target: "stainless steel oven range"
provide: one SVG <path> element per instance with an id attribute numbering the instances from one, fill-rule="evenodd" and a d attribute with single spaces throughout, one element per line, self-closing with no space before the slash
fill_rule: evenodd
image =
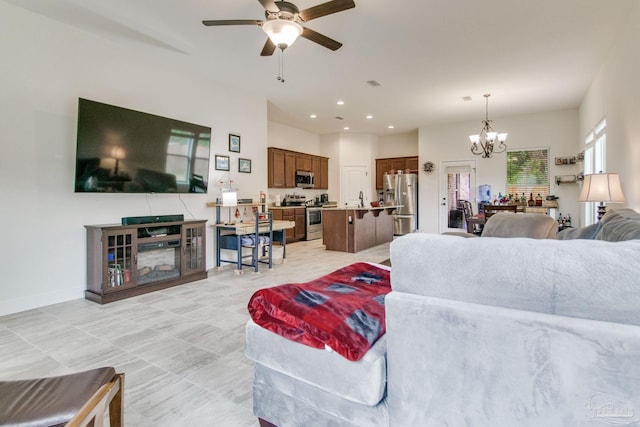
<path id="1" fill-rule="evenodd" d="M 311 240 L 318 239 L 322 238 L 322 207 L 306 207 L 306 240 Z"/>

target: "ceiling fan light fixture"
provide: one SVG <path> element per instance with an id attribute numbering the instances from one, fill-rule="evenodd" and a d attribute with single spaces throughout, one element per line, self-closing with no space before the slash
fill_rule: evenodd
<path id="1" fill-rule="evenodd" d="M 279 19 L 274 19 L 266 22 L 262 25 L 262 28 L 274 45 L 284 49 L 292 45 L 303 32 L 303 28 L 301 25 L 294 21 Z"/>

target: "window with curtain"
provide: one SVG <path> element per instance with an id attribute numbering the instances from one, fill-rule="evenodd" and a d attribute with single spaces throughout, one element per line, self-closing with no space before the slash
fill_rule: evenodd
<path id="1" fill-rule="evenodd" d="M 588 133 L 585 139 L 584 164 L 584 174 L 592 174 L 602 172 L 606 172 L 605 164 L 606 140 L 606 118 L 599 122 L 595 128 Z M 597 219 L 596 209 L 597 203 L 587 201 L 584 205 L 584 225 L 594 224 Z"/>
<path id="2" fill-rule="evenodd" d="M 533 149 L 507 150 L 507 195 L 511 195 L 520 200 L 524 193 L 528 201 L 532 194 L 535 201 L 538 193 L 544 200 L 549 193 L 549 148 L 537 148 Z"/>

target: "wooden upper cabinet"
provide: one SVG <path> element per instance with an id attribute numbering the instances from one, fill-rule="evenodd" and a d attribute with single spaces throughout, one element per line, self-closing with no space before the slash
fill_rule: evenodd
<path id="1" fill-rule="evenodd" d="M 286 188 L 285 183 L 285 151 L 271 148 L 268 148 L 268 188 Z"/>
<path id="2" fill-rule="evenodd" d="M 314 189 L 318 189 L 322 188 L 321 185 L 320 180 L 321 158 L 317 156 L 312 156 L 312 171 L 314 174 Z"/>
<path id="3" fill-rule="evenodd" d="M 311 172 L 312 170 L 312 156 L 308 154 L 297 153 L 296 156 L 296 170 L 303 171 Z"/>
<path id="4" fill-rule="evenodd" d="M 413 156 L 411 157 L 402 157 L 392 158 L 376 159 L 376 189 L 383 189 L 383 176 L 385 172 L 396 171 L 400 170 L 404 172 L 408 169 L 413 173 L 418 173 L 418 156 Z"/>
<path id="5" fill-rule="evenodd" d="M 317 156 L 312 156 L 312 171 L 314 174 L 314 189 L 328 189 L 328 158 Z"/>
<path id="6" fill-rule="evenodd" d="M 295 177 L 296 170 L 313 172 L 315 177 L 314 189 L 328 189 L 328 158 L 270 147 L 268 149 L 268 188 L 296 188 Z"/>
<path id="7" fill-rule="evenodd" d="M 285 182 L 285 188 L 295 188 L 296 184 L 295 178 L 296 164 L 296 156 L 294 152 L 285 151 L 285 162 L 284 166 Z"/>
<path id="8" fill-rule="evenodd" d="M 406 161 L 404 158 L 393 158 L 391 159 L 390 160 L 390 170 L 392 170 L 396 171 L 400 170 L 404 172 Z"/>
<path id="9" fill-rule="evenodd" d="M 384 172 L 390 171 L 391 167 L 390 168 L 391 163 L 390 159 L 376 159 L 376 189 L 383 189 L 383 178 Z"/>
<path id="10" fill-rule="evenodd" d="M 405 170 L 409 169 L 411 173 L 417 173 L 418 171 L 418 157 L 410 157 L 406 159 L 405 166 Z"/>
<path id="11" fill-rule="evenodd" d="M 328 167 L 329 159 L 324 157 L 323 156 L 320 160 L 321 163 L 320 170 L 319 187 L 316 188 L 323 189 L 328 189 L 329 183 L 329 174 Z"/>

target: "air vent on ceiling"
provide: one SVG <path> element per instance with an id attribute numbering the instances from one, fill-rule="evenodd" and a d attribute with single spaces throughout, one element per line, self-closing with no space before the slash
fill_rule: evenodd
<path id="1" fill-rule="evenodd" d="M 463 99 L 463 101 L 470 101 L 472 100 L 471 96 L 465 96 L 461 99 Z"/>
<path id="2" fill-rule="evenodd" d="M 370 80 L 366 83 L 373 87 L 377 87 L 382 86 L 380 85 L 382 84 L 375 80 Z"/>
<path id="3" fill-rule="evenodd" d="M 334 117 L 338 120 L 344 120 L 343 117 L 338 116 Z"/>

